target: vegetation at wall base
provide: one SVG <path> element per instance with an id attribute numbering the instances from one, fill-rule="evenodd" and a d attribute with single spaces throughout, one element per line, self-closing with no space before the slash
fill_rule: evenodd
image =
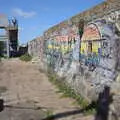
<path id="1" fill-rule="evenodd" d="M 32 56 L 30 56 L 30 55 L 26 53 L 27 54 L 25 54 L 21 56 L 20 55 L 20 60 L 27 62 L 31 61 L 32 60 Z"/>
<path id="2" fill-rule="evenodd" d="M 83 108 L 83 114 L 87 115 L 90 114 L 95 114 L 97 106 L 97 102 L 96 101 L 91 103 L 90 105 L 89 102 L 86 100 L 80 95 L 75 93 L 75 92 L 70 86 L 66 85 L 65 80 L 63 80 L 64 78 L 63 79 L 58 77 L 55 73 L 52 72 L 52 74 L 48 69 L 48 75 L 49 81 L 55 85 L 58 89 L 57 93 L 58 91 L 58 93 L 62 93 L 62 97 L 68 97 L 72 98 L 76 100 L 77 105 L 79 105 L 82 110 Z"/>
<path id="3" fill-rule="evenodd" d="M 53 111 L 51 110 L 47 110 L 46 112 L 46 116 L 45 120 L 54 120 L 54 118 Z"/>

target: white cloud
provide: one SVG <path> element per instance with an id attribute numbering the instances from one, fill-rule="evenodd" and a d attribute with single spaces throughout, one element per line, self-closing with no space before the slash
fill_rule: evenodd
<path id="1" fill-rule="evenodd" d="M 25 18 L 29 18 L 35 16 L 37 13 L 33 11 L 27 12 L 19 8 L 15 8 L 14 10 L 13 8 L 13 13 L 18 16 L 24 17 Z"/>

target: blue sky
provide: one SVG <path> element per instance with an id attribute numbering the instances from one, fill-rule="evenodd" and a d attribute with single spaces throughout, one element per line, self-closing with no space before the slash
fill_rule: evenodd
<path id="1" fill-rule="evenodd" d="M 0 13 L 6 14 L 10 19 L 13 15 L 14 16 L 18 19 L 19 27 L 19 43 L 25 43 L 30 40 L 31 40 L 36 37 L 42 35 L 42 33 L 50 27 L 58 23 L 75 15 L 100 3 L 104 1 L 105 0 L 0 0 Z"/>

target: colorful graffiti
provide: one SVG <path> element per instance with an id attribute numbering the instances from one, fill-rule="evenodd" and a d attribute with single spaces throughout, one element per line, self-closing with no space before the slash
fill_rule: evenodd
<path id="1" fill-rule="evenodd" d="M 82 41 L 93 40 L 97 40 L 101 38 L 99 30 L 96 25 L 92 23 L 93 24 L 88 25 L 84 30 L 84 33 L 82 37 Z"/>
<path id="2" fill-rule="evenodd" d="M 91 24 L 87 26 L 84 30 L 84 31 L 81 41 L 81 53 L 88 54 L 86 53 L 90 52 L 98 54 L 98 50 L 100 47 L 100 41 L 101 37 L 100 32 L 95 24 Z"/>
<path id="3" fill-rule="evenodd" d="M 74 34 L 70 34 L 68 35 L 58 35 L 53 38 L 53 40 L 49 40 L 48 47 L 48 49 L 54 49 L 59 51 L 63 53 L 61 54 L 65 54 L 69 52 L 70 50 L 71 52 L 74 47 L 76 40 L 76 35 Z"/>
<path id="4" fill-rule="evenodd" d="M 46 53 L 48 64 L 51 64 L 49 65 L 53 67 L 52 68 L 58 69 L 54 67 L 57 66 L 59 68 L 61 68 L 64 64 L 67 59 L 69 62 L 72 61 L 73 57 L 73 52 L 72 52 L 75 47 L 77 38 L 76 30 L 75 27 L 72 26 L 71 29 L 68 25 L 68 28 L 64 29 L 62 28 L 60 32 L 58 33 L 60 34 L 55 34 L 55 36 L 53 32 L 52 35 L 53 33 L 53 37 L 49 39 L 47 39 L 46 44 Z"/>
<path id="5" fill-rule="evenodd" d="M 88 24 L 84 29 L 83 34 L 81 40 L 80 39 L 80 35 L 78 34 L 79 29 L 76 28 L 76 29 L 69 28 L 63 29 L 57 34 L 51 33 L 54 35 L 51 35 L 52 37 L 47 38 L 46 43 L 46 49 L 45 47 L 47 59 L 48 63 L 53 66 L 54 69 L 56 65 L 60 67 L 57 68 L 63 68 L 61 67 L 62 65 L 63 67 L 67 60 L 68 62 L 69 60 L 69 66 L 71 62 L 70 61 L 80 61 L 92 71 L 99 66 L 103 66 L 103 63 L 100 61 L 104 61 L 105 57 L 110 57 L 111 51 L 110 39 L 109 36 L 112 38 L 111 34 L 113 34 L 111 29 L 112 25 L 109 23 L 108 25 L 104 19 L 100 19 L 102 20 L 97 20 L 92 23 Z M 65 33 L 64 31 L 65 29 Z"/>
<path id="6" fill-rule="evenodd" d="M 84 60 L 85 65 L 93 66 L 97 66 L 99 64 L 101 51 L 101 41 L 102 43 L 101 39 L 101 35 L 99 30 L 97 26 L 98 25 L 91 23 L 93 24 L 91 24 L 86 27 L 85 27 L 83 35 L 81 39 L 81 48 L 80 50 L 81 58 L 80 58 L 83 62 Z"/>

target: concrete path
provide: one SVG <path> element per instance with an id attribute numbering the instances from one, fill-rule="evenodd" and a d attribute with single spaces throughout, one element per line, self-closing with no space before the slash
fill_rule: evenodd
<path id="1" fill-rule="evenodd" d="M 60 94 L 56 93 L 57 90 L 54 85 L 53 85 L 49 82 L 47 77 L 44 73 L 40 73 L 40 72 L 34 64 L 30 63 L 26 63 L 21 61 L 17 59 L 12 59 L 8 60 L 5 60 L 0 63 L 0 88 L 2 88 L 2 90 L 0 90 L 2 92 L 0 97 L 4 99 L 6 105 L 15 106 L 23 106 L 23 107 L 27 105 L 29 107 L 41 107 L 43 111 L 48 111 L 48 110 L 53 114 L 54 114 L 57 120 L 91 120 L 94 118 L 91 116 L 83 116 L 78 108 L 78 107 L 72 104 L 74 101 L 73 99 L 65 98 L 60 98 L 61 96 Z M 25 111 L 21 110 L 22 114 L 21 116 L 18 114 L 17 117 L 20 117 L 16 119 L 16 114 L 19 113 L 21 111 L 17 109 L 17 111 L 16 112 L 12 112 L 11 116 L 15 116 L 12 120 L 22 120 L 37 120 L 39 119 L 35 118 L 35 115 L 38 116 L 36 113 L 40 113 L 38 114 L 41 115 L 45 114 L 43 112 L 39 111 L 40 112 L 32 112 L 27 110 L 28 113 L 27 113 L 24 115 Z M 6 116 L 4 115 L 10 113 L 10 111 L 14 111 L 13 108 L 6 108 L 1 114 L 0 112 L 0 116 Z M 26 114 L 29 116 L 29 114 L 32 115 L 33 113 L 33 118 L 23 119 L 23 117 L 26 117 Z M 8 120 L 6 119 L 1 119 L 0 117 L 0 120 Z M 43 119 L 40 116 L 39 120 Z M 7 113 L 6 111 L 7 109 Z"/>

